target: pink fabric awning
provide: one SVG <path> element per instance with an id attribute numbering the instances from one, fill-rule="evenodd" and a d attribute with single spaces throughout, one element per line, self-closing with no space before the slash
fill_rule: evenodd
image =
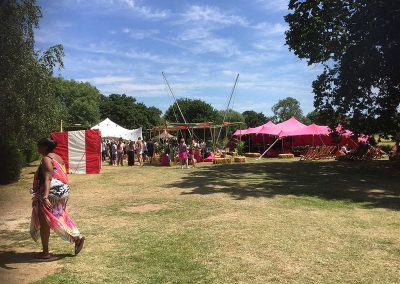
<path id="1" fill-rule="evenodd" d="M 287 136 L 297 136 L 316 135 L 329 135 L 330 133 L 330 128 L 327 126 L 323 126 L 317 125 L 313 123 L 313 124 L 300 128 L 296 130 L 290 131 L 286 131 L 280 135 L 280 137 Z"/>
<path id="2" fill-rule="evenodd" d="M 274 125 L 264 126 L 259 132 L 259 134 L 267 134 L 281 137 L 288 136 L 287 134 L 291 132 L 296 131 L 302 128 L 306 127 L 306 125 L 298 121 L 295 117 L 291 117 L 291 118 L 281 123 Z"/>
<path id="3" fill-rule="evenodd" d="M 272 121 L 268 121 L 266 124 L 253 128 L 249 128 L 241 130 L 237 130 L 232 134 L 235 136 L 245 135 L 250 134 L 259 134 L 259 133 L 264 126 L 270 126 L 275 125 Z"/>
<path id="4" fill-rule="evenodd" d="M 241 130 L 240 129 L 236 130 L 233 134 L 235 136 L 246 135 L 247 133 L 247 129 L 243 129 Z"/>

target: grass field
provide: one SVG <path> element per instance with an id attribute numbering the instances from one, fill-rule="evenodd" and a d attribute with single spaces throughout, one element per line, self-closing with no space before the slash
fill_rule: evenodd
<path id="1" fill-rule="evenodd" d="M 33 263 L 28 252 L 40 250 L 40 243 L 36 244 L 28 237 L 30 204 L 28 191 L 35 167 L 24 168 L 22 180 L 15 184 L 0 187 L 1 222 L 0 231 L 0 282 L 79 283 L 337 283 L 400 283 L 400 171 L 398 166 L 388 161 L 358 162 L 339 162 L 333 161 L 305 162 L 269 159 L 259 162 L 252 160 L 245 164 L 221 165 L 203 165 L 196 169 L 185 170 L 153 166 L 127 168 L 104 167 L 101 175 L 70 175 L 72 194 L 70 202 L 70 212 L 87 240 L 84 250 L 78 257 L 72 257 L 73 247 L 52 235 L 50 245 L 57 261 Z"/>

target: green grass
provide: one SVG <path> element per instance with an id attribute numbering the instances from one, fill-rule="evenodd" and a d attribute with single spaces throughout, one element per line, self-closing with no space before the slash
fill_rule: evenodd
<path id="1" fill-rule="evenodd" d="M 353 162 L 320 161 L 316 162 L 285 161 L 272 159 L 232 165 L 203 165 L 196 169 L 184 170 L 151 166 L 140 168 L 114 168 L 105 166 L 101 175 L 71 176 L 72 192 L 70 211 L 87 240 L 84 251 L 77 257 L 67 257 L 62 260 L 62 268 L 37 283 L 394 283 L 399 282 L 400 260 L 400 186 L 398 165 L 389 161 Z M 0 202 L 6 204 L 5 213 L 11 212 L 22 198 L 22 185 L 30 179 L 26 178 L 18 184 L 0 188 Z M 1 248 L 13 249 L 19 242 L 29 247 L 29 236 L 18 232 L 15 236 L 3 229 L 0 236 L 15 241 Z M 67 253 L 73 251 L 71 246 L 52 236 L 51 247 L 55 253 Z"/>

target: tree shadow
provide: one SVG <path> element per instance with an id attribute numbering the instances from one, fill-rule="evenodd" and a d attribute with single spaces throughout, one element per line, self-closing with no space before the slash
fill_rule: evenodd
<path id="1" fill-rule="evenodd" d="M 222 165 L 217 165 L 201 168 L 178 182 L 170 184 L 168 186 L 187 189 L 180 194 L 197 194 L 206 195 L 218 193 L 225 193 L 240 201 L 249 197 L 258 198 L 270 198 L 281 195 L 287 195 L 317 197 L 328 200 L 340 200 L 359 203 L 366 208 L 374 207 L 400 210 L 400 170 L 394 166 L 392 161 L 345 162 L 331 161 L 317 162 L 268 162 Z"/>
<path id="2" fill-rule="evenodd" d="M 17 268 L 12 267 L 8 266 L 8 265 L 20 263 L 31 263 L 52 262 L 57 261 L 63 259 L 67 257 L 72 257 L 75 255 L 71 254 L 51 254 L 51 258 L 47 259 L 38 259 L 34 257 L 34 252 L 26 252 L 6 251 L 0 251 L 0 267 L 8 270 L 17 269 Z"/>

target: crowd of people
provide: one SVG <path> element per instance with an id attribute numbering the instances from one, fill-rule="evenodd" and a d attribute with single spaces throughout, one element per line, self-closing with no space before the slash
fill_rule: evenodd
<path id="1" fill-rule="evenodd" d="M 151 164 L 155 159 L 165 166 L 170 165 L 170 163 L 179 163 L 182 168 L 189 168 L 189 165 L 195 167 L 198 160 L 206 158 L 209 154 L 209 152 L 204 141 L 191 138 L 189 143 L 186 143 L 185 139 L 181 138 L 180 142 L 175 138 L 165 141 L 159 142 L 139 137 L 137 141 L 125 141 L 121 138 L 117 140 L 105 139 L 102 142 L 102 158 L 103 162 L 107 162 L 113 166 L 124 166 L 124 161 L 127 160 L 127 165 L 130 166 L 137 164 L 142 167 L 147 163 Z"/>
<path id="2" fill-rule="evenodd" d="M 157 143 L 155 143 L 151 140 L 146 140 L 139 137 L 137 141 L 125 141 L 121 138 L 117 140 L 102 140 L 102 159 L 104 163 L 109 158 L 109 164 L 113 166 L 124 166 L 124 161 L 126 158 L 129 166 L 133 166 L 135 163 L 135 159 L 139 164 L 139 166 L 144 166 L 144 161 L 149 161 L 149 163 L 152 163 L 155 151 L 153 150 L 157 147 Z"/>

